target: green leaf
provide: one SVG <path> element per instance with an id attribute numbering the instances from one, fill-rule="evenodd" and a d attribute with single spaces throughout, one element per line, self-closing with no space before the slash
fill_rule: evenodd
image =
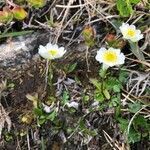
<path id="1" fill-rule="evenodd" d="M 134 104 L 130 103 L 129 104 L 129 111 L 133 113 L 135 113 L 141 109 L 142 107 L 140 103 L 132 103 Z"/>
<path id="2" fill-rule="evenodd" d="M 43 119 L 38 120 L 38 124 L 42 125 L 43 124 L 47 121 L 46 120 L 45 118 Z"/>
<path id="3" fill-rule="evenodd" d="M 43 112 L 42 110 L 38 108 L 34 108 L 33 110 L 35 115 L 40 116 L 44 113 Z"/>
<path id="4" fill-rule="evenodd" d="M 110 99 L 110 95 L 107 89 L 103 90 L 103 92 L 104 96 L 105 94 L 106 99 Z"/>
<path id="5" fill-rule="evenodd" d="M 52 121 L 54 121 L 54 120 L 57 115 L 56 111 L 54 111 L 49 115 L 47 116 L 47 120 L 48 119 Z"/>
<path id="6" fill-rule="evenodd" d="M 101 91 L 101 88 L 102 84 L 96 79 L 90 78 L 90 82 L 100 91 Z"/>
<path id="7" fill-rule="evenodd" d="M 150 132 L 150 123 L 149 125 L 148 120 L 141 115 L 139 115 L 134 119 L 133 123 L 135 130 L 142 130 L 142 133 L 145 133 L 143 132 L 148 133 L 149 130 Z"/>
<path id="8" fill-rule="evenodd" d="M 69 100 L 69 94 L 66 90 L 65 92 L 64 90 L 63 95 L 61 103 L 62 101 L 62 105 L 65 105 Z"/>
<path id="9" fill-rule="evenodd" d="M 67 73 L 70 73 L 74 71 L 77 65 L 77 63 L 76 63 L 69 65 L 67 69 Z"/>
<path id="10" fill-rule="evenodd" d="M 107 70 L 108 69 L 102 69 L 102 67 L 99 71 L 99 75 L 101 78 L 105 78 Z"/>
<path id="11" fill-rule="evenodd" d="M 141 139 L 141 133 L 140 133 L 136 131 L 132 128 L 131 127 L 130 132 L 128 136 L 128 142 L 131 143 L 139 142 Z"/>
<path id="12" fill-rule="evenodd" d="M 33 32 L 31 29 L 30 31 L 26 31 L 14 32 L 2 34 L 0 34 L 0 38 L 11 37 L 19 36 L 31 33 Z"/>
<path id="13" fill-rule="evenodd" d="M 80 85 L 82 85 L 81 81 L 80 80 L 76 75 L 75 78 L 75 82 Z"/>
<path id="14" fill-rule="evenodd" d="M 129 123 L 128 120 L 127 120 L 123 118 L 117 118 L 119 122 L 119 126 L 121 130 L 121 131 L 126 132 L 128 124 Z"/>
<path id="15" fill-rule="evenodd" d="M 118 118 L 121 113 L 121 108 L 119 104 L 115 109 L 115 117 Z"/>
<path id="16" fill-rule="evenodd" d="M 120 71 L 119 76 L 119 80 L 121 83 L 125 83 L 127 81 L 129 73 L 125 71 Z"/>
<path id="17" fill-rule="evenodd" d="M 120 82 L 117 78 L 113 77 L 109 77 L 106 81 L 105 84 L 106 82 L 106 88 L 110 90 L 112 90 L 114 86 L 121 86 Z"/>
<path id="18" fill-rule="evenodd" d="M 46 119 L 46 114 L 45 116 L 43 115 L 42 115 L 38 118 L 41 119 Z"/>
<path id="19" fill-rule="evenodd" d="M 94 97 L 96 101 L 103 102 L 105 99 L 102 93 L 98 91 L 96 91 Z"/>
<path id="20" fill-rule="evenodd" d="M 120 31 L 119 27 L 122 25 L 122 21 L 113 19 L 111 22 L 113 26 L 117 32 L 118 34 Z"/>
<path id="21" fill-rule="evenodd" d="M 114 85 L 113 87 L 113 91 L 117 93 L 119 93 L 121 91 L 121 87 L 120 84 L 118 85 Z"/>
<path id="22" fill-rule="evenodd" d="M 84 95 L 83 98 L 83 102 L 86 103 L 88 102 L 90 98 L 89 95 Z"/>
<path id="23" fill-rule="evenodd" d="M 130 16 L 133 12 L 133 10 L 131 4 L 129 0 L 117 0 L 117 8 L 121 16 L 126 17 Z"/>
<path id="24" fill-rule="evenodd" d="M 129 40 L 129 42 L 131 49 L 132 53 L 140 60 L 145 60 L 144 56 L 141 50 L 140 50 L 137 42 L 135 43 Z"/>
<path id="25" fill-rule="evenodd" d="M 130 3 L 137 4 L 142 0 L 130 0 Z"/>
<path id="26" fill-rule="evenodd" d="M 111 97 L 111 102 L 110 103 L 111 107 L 115 107 L 118 106 L 119 102 L 119 101 L 118 97 L 113 97 L 112 99 Z"/>

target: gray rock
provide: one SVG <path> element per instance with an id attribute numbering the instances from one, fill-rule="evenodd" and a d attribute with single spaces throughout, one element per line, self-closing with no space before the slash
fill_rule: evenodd
<path id="1" fill-rule="evenodd" d="M 13 37 L 9 42 L 6 42 L 0 45 L 0 67 L 6 67 L 6 68 L 18 65 L 24 64 L 30 60 L 31 60 L 33 56 L 37 54 L 39 45 L 41 44 L 44 45 L 45 43 L 45 46 L 47 42 L 49 42 L 50 33 L 48 32 L 43 33 L 39 32 L 34 32 L 24 36 Z"/>

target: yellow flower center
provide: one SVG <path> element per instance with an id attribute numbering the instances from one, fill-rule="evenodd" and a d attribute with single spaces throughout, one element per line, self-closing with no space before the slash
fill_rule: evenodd
<path id="1" fill-rule="evenodd" d="M 109 63 L 113 63 L 117 61 L 117 54 L 115 52 L 111 51 L 106 51 L 103 56 L 104 61 Z"/>
<path id="2" fill-rule="evenodd" d="M 21 122 L 27 122 L 28 120 L 28 118 L 24 116 L 23 116 L 21 120 L 23 121 Z"/>
<path id="3" fill-rule="evenodd" d="M 132 29 L 128 29 L 127 34 L 132 37 L 135 36 L 135 31 Z"/>
<path id="4" fill-rule="evenodd" d="M 48 51 L 49 54 L 53 56 L 56 56 L 58 52 L 57 50 L 53 49 L 52 49 Z"/>

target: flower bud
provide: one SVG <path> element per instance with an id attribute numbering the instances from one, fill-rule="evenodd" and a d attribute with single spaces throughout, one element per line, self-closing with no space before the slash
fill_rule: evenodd
<path id="1" fill-rule="evenodd" d="M 114 42 L 116 40 L 116 36 L 113 34 L 107 34 L 106 37 L 106 41 L 109 42 Z"/>
<path id="2" fill-rule="evenodd" d="M 22 7 L 16 6 L 18 7 L 13 8 L 12 13 L 13 11 L 14 18 L 18 20 L 22 20 L 26 18 L 27 14 L 27 13 Z"/>
<path id="3" fill-rule="evenodd" d="M 13 18 L 13 14 L 12 13 L 8 7 L 4 7 L 2 12 L 1 10 L 0 13 L 0 23 L 7 23 L 11 22 Z"/>
<path id="4" fill-rule="evenodd" d="M 89 47 L 91 47 L 95 45 L 95 41 L 96 33 L 95 29 L 91 26 L 85 26 L 82 32 L 82 35 L 86 45 Z"/>
<path id="5" fill-rule="evenodd" d="M 32 114 L 24 114 L 26 115 L 22 116 L 21 121 L 22 122 L 26 124 L 31 124 L 31 123 L 33 119 L 33 118 Z"/>
<path id="6" fill-rule="evenodd" d="M 30 6 L 31 4 L 31 7 L 37 8 L 41 8 L 42 7 L 46 4 L 46 0 L 27 0 L 29 4 Z"/>
<path id="7" fill-rule="evenodd" d="M 106 35 L 106 40 L 107 44 L 111 47 L 122 49 L 126 44 L 126 42 L 122 39 L 117 39 L 117 38 L 115 34 L 110 34 L 112 33 Z"/>

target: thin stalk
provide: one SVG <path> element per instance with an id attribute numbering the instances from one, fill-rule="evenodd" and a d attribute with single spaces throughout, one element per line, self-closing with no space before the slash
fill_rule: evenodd
<path id="1" fill-rule="evenodd" d="M 48 80 L 49 78 L 48 83 L 50 87 L 50 90 L 52 90 L 52 86 L 53 72 L 52 65 L 52 61 L 49 61 L 49 67 L 48 78 L 49 76 Z"/>
<path id="2" fill-rule="evenodd" d="M 89 67 L 89 62 L 88 57 L 89 51 L 89 47 L 87 45 L 86 50 L 86 55 L 85 53 L 87 67 L 87 72 L 90 72 Z"/>
<path id="3" fill-rule="evenodd" d="M 46 65 L 46 71 L 45 76 L 46 74 L 45 79 L 45 83 L 44 92 L 46 90 L 48 82 L 48 78 L 49 68 L 49 60 L 47 60 Z"/>
<path id="4" fill-rule="evenodd" d="M 43 136 L 41 138 L 41 150 L 45 150 L 45 146 Z"/>
<path id="5" fill-rule="evenodd" d="M 105 89 L 104 85 L 106 76 L 107 69 L 106 67 L 105 69 L 103 64 L 101 71 L 100 69 L 100 74 L 99 72 L 101 79 L 101 89 L 104 97 L 106 97 L 104 93 Z"/>

